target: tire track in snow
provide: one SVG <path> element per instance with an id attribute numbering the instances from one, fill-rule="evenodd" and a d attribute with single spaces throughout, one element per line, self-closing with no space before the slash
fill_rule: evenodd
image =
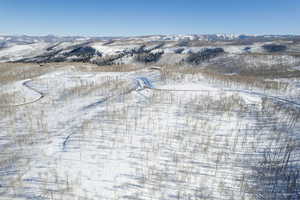
<path id="1" fill-rule="evenodd" d="M 265 97 L 266 98 L 278 101 L 279 102 L 283 102 L 290 105 L 294 105 L 296 107 L 300 108 L 300 103 L 287 99 L 276 96 L 269 95 L 262 93 L 252 91 L 244 90 L 225 89 L 224 89 L 221 89 L 215 92 L 221 91 L 219 92 L 233 92 L 247 94 L 253 96 Z M 180 89 L 182 90 L 170 89 L 163 89 L 146 86 L 145 84 L 144 89 L 148 89 L 152 90 L 161 91 L 180 92 L 211 92 L 211 90 L 186 90 Z"/>
<path id="2" fill-rule="evenodd" d="M 289 105 L 292 105 L 298 108 L 300 108 L 300 103 L 284 98 L 276 96 L 268 95 L 263 93 L 252 91 L 247 90 L 229 89 L 220 89 L 216 92 L 220 91 L 223 92 L 234 92 L 251 95 L 252 96 L 256 96 L 263 97 L 274 100 L 278 102 L 283 102 Z M 136 79 L 137 85 L 137 87 L 139 91 L 145 89 L 155 90 L 157 91 L 184 92 L 211 92 L 211 90 L 191 90 L 177 89 L 179 90 L 173 89 L 165 89 L 155 88 L 151 81 L 146 77 L 140 77 Z M 152 67 L 149 69 L 153 70 L 157 70 L 161 72 L 161 69 L 158 67 Z"/>
<path id="3" fill-rule="evenodd" d="M 28 85 L 28 83 L 34 81 L 30 79 L 31 80 L 25 80 L 22 84 L 22 86 L 32 91 L 33 91 L 39 95 L 39 97 L 31 101 L 19 104 L 4 105 L 0 105 L 0 107 L 16 107 L 23 106 L 35 103 L 39 101 L 46 96 L 41 92 L 34 88 Z"/>

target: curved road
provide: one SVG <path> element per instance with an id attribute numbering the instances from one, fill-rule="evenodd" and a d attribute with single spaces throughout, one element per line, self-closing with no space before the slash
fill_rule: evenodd
<path id="1" fill-rule="evenodd" d="M 26 80 L 22 83 L 22 87 L 23 86 L 32 91 L 33 91 L 39 95 L 39 97 L 31 101 L 19 104 L 5 105 L 0 105 L 0 107 L 17 107 L 26 105 L 34 103 L 40 100 L 46 96 L 43 93 L 28 85 L 29 82 L 32 82 L 31 78 L 30 80 Z"/>

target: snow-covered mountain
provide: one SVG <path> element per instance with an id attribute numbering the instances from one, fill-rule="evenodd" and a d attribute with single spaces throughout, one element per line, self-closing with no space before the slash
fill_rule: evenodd
<path id="1" fill-rule="evenodd" d="M 140 62 L 148 63 L 153 62 L 161 64 L 176 64 L 180 63 L 199 64 L 224 57 L 240 56 L 244 56 L 249 54 L 283 52 L 287 53 L 300 54 L 299 36 L 284 36 L 268 35 L 264 36 L 248 35 L 221 34 L 203 35 L 189 34 L 191 35 L 159 35 L 128 37 L 82 37 L 70 36 L 62 37 L 50 35 L 46 36 L 0 36 L 0 62 L 61 62 L 65 61 L 88 62 L 100 65 L 117 64 L 124 64 Z"/>
<path id="2" fill-rule="evenodd" d="M 110 40 L 114 39 L 122 40 L 135 39 L 149 41 L 153 41 L 168 40 L 175 41 L 187 39 L 190 40 L 233 40 L 249 38 L 288 38 L 292 38 L 296 37 L 299 38 L 300 36 L 292 35 L 264 35 L 242 34 L 188 34 L 166 35 L 155 35 L 143 36 L 121 37 L 100 37 L 70 36 L 57 36 L 53 35 L 39 36 L 17 35 L 6 35 L 0 34 L 0 42 L 4 42 L 4 41 L 8 42 L 23 43 L 46 42 L 65 42 L 69 41 L 92 40 Z"/>

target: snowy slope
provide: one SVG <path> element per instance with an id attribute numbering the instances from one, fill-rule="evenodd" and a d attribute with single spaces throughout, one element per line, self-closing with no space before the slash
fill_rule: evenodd
<path id="1" fill-rule="evenodd" d="M 286 101 L 274 98 L 275 94 L 258 90 L 248 91 L 242 88 L 228 88 L 199 74 L 182 75 L 175 79 L 162 79 L 160 67 L 146 68 L 129 72 L 82 72 L 74 65 L 66 65 L 62 67 L 34 78 L 24 87 L 23 80 L 2 86 L 0 95 L 13 91 L 22 91 L 16 98 L 16 104 L 20 95 L 27 101 L 39 96 L 35 91 L 42 93 L 44 97 L 34 103 L 18 107 L 1 107 L 0 130 L 1 163 L 0 168 L 0 199 L 62 199 L 66 200 L 83 199 L 214 199 L 230 200 L 252 199 L 259 195 L 267 199 L 274 199 L 275 195 L 297 195 L 299 189 L 298 178 L 292 175 L 299 165 L 299 139 L 298 102 L 289 101 L 289 96 L 284 97 Z M 275 171 L 270 169 L 268 163 L 285 170 Z M 297 178 L 294 185 L 289 185 L 287 177 Z M 272 185 L 273 181 L 279 182 L 276 186 Z"/>

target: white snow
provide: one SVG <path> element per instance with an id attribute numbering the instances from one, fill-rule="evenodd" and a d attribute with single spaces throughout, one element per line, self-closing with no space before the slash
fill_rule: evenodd
<path id="1" fill-rule="evenodd" d="M 49 46 L 49 44 L 47 43 L 33 43 L 35 44 L 20 45 L 16 45 L 3 49 L 0 50 L 0 58 L 1 61 L 13 61 L 19 59 L 25 58 L 26 57 L 30 57 L 41 53 L 42 50 L 43 52 L 45 48 Z M 1 59 L 1 58 L 5 58 L 3 59 Z"/>
<path id="2" fill-rule="evenodd" d="M 136 44 L 128 45 L 122 45 L 124 46 L 118 45 L 103 45 L 103 43 L 95 43 L 91 46 L 97 50 L 105 56 L 118 54 L 126 50 L 132 50 L 140 47 L 142 45 L 134 45 Z"/>
<path id="3" fill-rule="evenodd" d="M 300 71 L 300 66 L 294 66 L 296 67 L 292 67 L 292 69 Z"/>

